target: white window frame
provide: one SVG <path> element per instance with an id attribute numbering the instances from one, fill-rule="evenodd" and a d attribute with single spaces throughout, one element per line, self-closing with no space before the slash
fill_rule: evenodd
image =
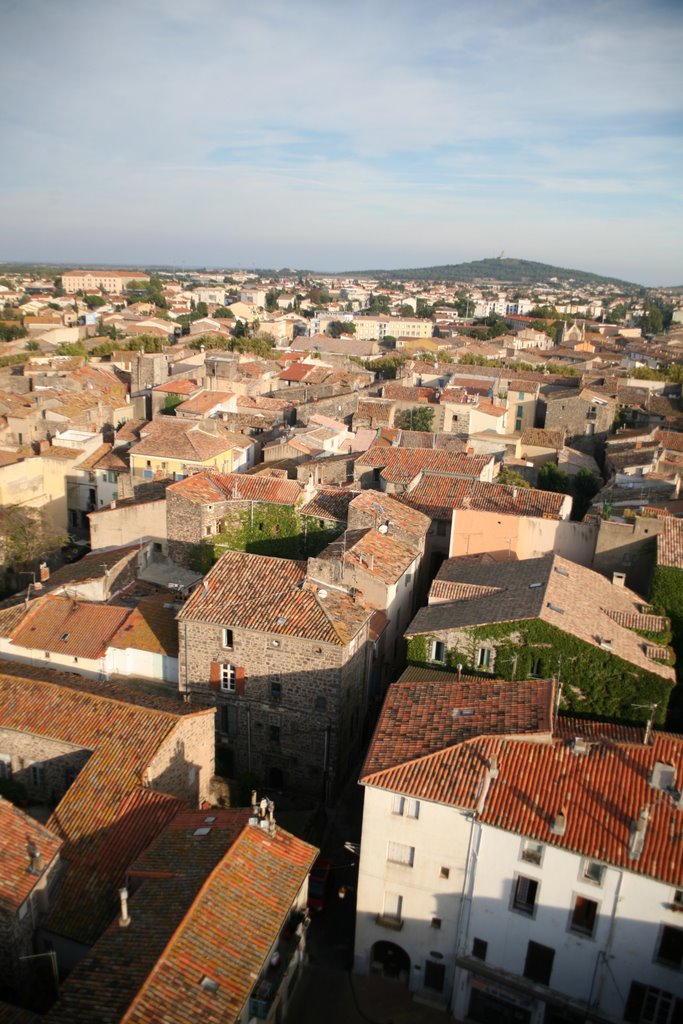
<path id="1" fill-rule="evenodd" d="M 437 640 L 432 640 L 431 643 L 430 656 L 430 660 L 439 664 L 444 664 L 446 660 L 446 647 L 445 642 Z M 437 652 L 440 647 L 443 653 L 441 657 L 437 657 Z"/>
<path id="2" fill-rule="evenodd" d="M 229 663 L 221 663 L 220 684 L 220 688 L 222 692 L 236 693 L 236 667 Z"/>
<path id="3" fill-rule="evenodd" d="M 387 846 L 387 863 L 408 867 L 412 868 L 414 864 L 415 848 L 410 845 L 389 840 Z"/>
<path id="4" fill-rule="evenodd" d="M 384 893 L 382 917 L 392 921 L 400 922 L 402 919 L 402 913 L 403 895 L 385 891 Z"/>
<path id="5" fill-rule="evenodd" d="M 541 867 L 545 851 L 545 844 L 539 841 L 528 838 L 524 838 L 522 842 L 519 858 L 526 863 L 532 864 Z"/>
<path id="6" fill-rule="evenodd" d="M 574 893 L 573 895 L 568 924 L 568 931 L 575 935 L 585 938 L 594 938 L 598 925 L 598 921 L 600 910 L 600 905 L 599 901 L 588 896 L 578 893 Z M 574 915 L 576 911 L 576 906 L 579 899 L 586 901 L 595 905 L 595 915 L 592 930 L 589 931 L 577 926 L 574 922 Z"/>
<path id="7" fill-rule="evenodd" d="M 603 885 L 606 868 L 604 864 L 597 860 L 592 858 L 586 858 L 582 861 L 580 880 L 596 887 L 600 887 Z M 600 875 L 599 879 L 593 878 L 589 873 L 592 868 L 599 868 Z"/>
<path id="8" fill-rule="evenodd" d="M 401 816 L 404 814 L 405 802 L 405 798 L 398 794 L 394 794 L 392 798 L 392 814 Z"/>
<path id="9" fill-rule="evenodd" d="M 0 754 L 0 779 L 10 779 L 12 776 L 12 760 L 10 755 L 6 754 Z"/>
<path id="10" fill-rule="evenodd" d="M 407 818 L 418 819 L 420 810 L 420 801 L 413 798 L 407 798 L 405 812 Z"/>
<path id="11" fill-rule="evenodd" d="M 494 651 L 492 647 L 483 645 L 477 648 L 476 657 L 476 668 L 491 672 L 494 655 Z"/>
<path id="12" fill-rule="evenodd" d="M 222 645 L 224 649 L 230 650 L 234 649 L 234 637 L 232 629 L 226 628 L 228 627 L 223 627 L 222 632 Z"/>
<path id="13" fill-rule="evenodd" d="M 510 909 L 517 913 L 523 914 L 526 918 L 534 918 L 536 914 L 539 901 L 540 883 L 538 879 L 525 875 L 515 875 L 513 879 L 511 898 Z M 518 889 L 524 884 L 529 885 L 534 884 L 536 887 L 533 902 L 530 906 L 529 902 L 518 901 Z"/>

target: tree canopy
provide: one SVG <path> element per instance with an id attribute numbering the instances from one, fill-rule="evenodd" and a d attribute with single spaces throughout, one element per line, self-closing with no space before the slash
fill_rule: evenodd
<path id="1" fill-rule="evenodd" d="M 55 528 L 45 510 L 14 505 L 0 507 L 0 545 L 2 560 L 6 565 L 18 570 L 44 558 L 51 552 L 67 543 L 68 537 L 61 531 Z"/>

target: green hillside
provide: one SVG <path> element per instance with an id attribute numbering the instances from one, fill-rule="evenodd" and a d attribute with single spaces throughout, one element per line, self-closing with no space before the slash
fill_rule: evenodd
<path id="1" fill-rule="evenodd" d="M 490 258 L 452 265 L 444 265 L 413 269 L 353 271 L 345 274 L 360 278 L 365 276 L 390 280 L 416 280 L 472 283 L 488 281 L 518 285 L 552 284 L 554 279 L 561 284 L 573 283 L 578 286 L 594 284 L 611 284 L 631 290 L 642 287 L 634 283 L 579 270 L 563 268 L 537 262 L 511 258 Z"/>

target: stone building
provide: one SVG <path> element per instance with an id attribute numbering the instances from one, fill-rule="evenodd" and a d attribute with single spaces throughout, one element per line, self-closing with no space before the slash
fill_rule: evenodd
<path id="1" fill-rule="evenodd" d="M 316 582 L 307 572 L 307 563 L 227 550 L 178 614 L 180 689 L 192 705 L 217 707 L 218 759 L 223 774 L 253 773 L 271 788 L 333 796 L 358 757 L 368 704 L 368 683 L 372 662 L 371 625 L 374 611 L 343 586 Z"/>
<path id="2" fill-rule="evenodd" d="M 46 948 L 56 950 L 61 970 L 70 970 L 108 925 L 116 912 L 118 887 L 123 884 L 128 865 L 182 806 L 196 807 L 208 798 L 214 769 L 214 713 L 125 686 L 4 662 L 0 676 L 0 764 L 3 776 L 24 783 L 32 801 L 54 808 L 46 826 L 63 840 L 62 858 L 68 864 L 40 932 Z"/>
<path id="3" fill-rule="evenodd" d="M 546 396 L 545 425 L 546 430 L 564 430 L 566 443 L 570 446 L 592 453 L 598 450 L 600 444 L 605 441 L 612 429 L 616 413 L 616 400 L 607 394 L 596 394 L 584 387 L 578 395 L 562 391 Z"/>
<path id="4" fill-rule="evenodd" d="M 0 883 L 0 976 L 4 988 L 18 991 L 25 973 L 25 957 L 30 957 L 33 952 L 33 938 L 36 927 L 48 910 L 61 865 L 59 854 L 62 842 L 56 834 L 7 801 L 0 797 L 0 833 L 2 840 Z M 0 762 L 0 777 L 7 771 Z"/>

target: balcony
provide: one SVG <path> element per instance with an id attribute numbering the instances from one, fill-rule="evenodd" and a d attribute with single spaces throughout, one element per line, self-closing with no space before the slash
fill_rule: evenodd
<path id="1" fill-rule="evenodd" d="M 255 985 L 249 1003 L 249 1015 L 265 1021 L 274 1020 L 276 1007 L 283 999 L 288 997 L 297 979 L 299 965 L 305 944 L 305 935 L 308 919 L 303 913 L 293 911 L 281 934 L 274 954 Z"/>

